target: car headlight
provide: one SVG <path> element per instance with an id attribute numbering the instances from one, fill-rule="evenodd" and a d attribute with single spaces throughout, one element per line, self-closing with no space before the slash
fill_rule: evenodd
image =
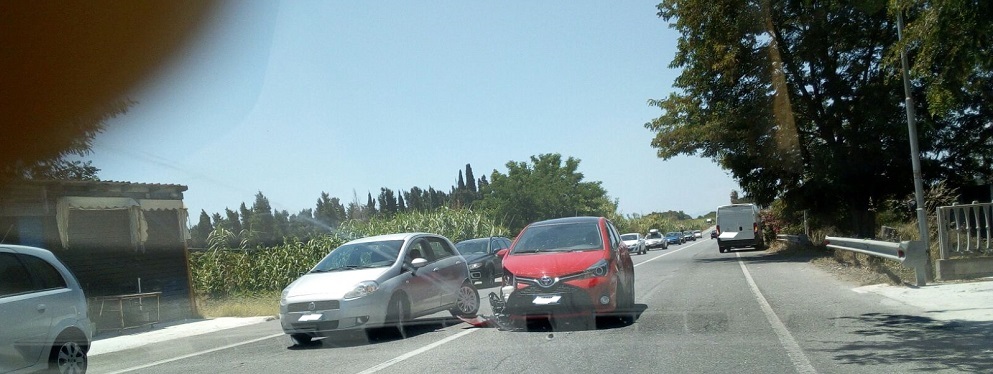
<path id="1" fill-rule="evenodd" d="M 357 284 L 354 289 L 346 293 L 343 298 L 344 300 L 356 299 L 367 296 L 373 293 L 377 290 L 379 286 L 377 282 L 373 281 L 364 281 Z"/>
<path id="2" fill-rule="evenodd" d="M 289 287 L 287 287 L 282 290 L 279 302 L 281 307 L 282 306 L 286 306 L 287 304 L 286 298 L 287 298 L 289 291 Z"/>
<path id="3" fill-rule="evenodd" d="M 484 265 L 481 263 L 472 263 L 469 265 L 469 269 L 473 270 L 481 268 Z"/>
<path id="4" fill-rule="evenodd" d="M 601 259 L 592 265 L 584 271 L 584 277 L 602 277 L 607 275 L 608 269 L 608 263 L 605 259 Z"/>

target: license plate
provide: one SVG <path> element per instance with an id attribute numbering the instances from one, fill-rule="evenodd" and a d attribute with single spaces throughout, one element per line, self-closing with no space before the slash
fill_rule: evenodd
<path id="1" fill-rule="evenodd" d="M 533 304 L 538 305 L 553 305 L 558 304 L 562 296 L 560 295 L 538 295 L 533 299 Z"/>
<path id="2" fill-rule="evenodd" d="M 324 314 L 305 314 L 307 315 L 302 315 L 298 320 L 299 322 L 318 321 L 322 319 L 323 315 Z"/>

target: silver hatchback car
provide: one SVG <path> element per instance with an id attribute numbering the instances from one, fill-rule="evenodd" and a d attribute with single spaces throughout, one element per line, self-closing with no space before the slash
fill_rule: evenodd
<path id="1" fill-rule="evenodd" d="M 407 233 L 370 237 L 351 241 L 333 250 L 309 272 L 293 282 L 283 290 L 280 300 L 280 318 L 283 331 L 298 344 L 305 344 L 336 331 L 359 329 L 387 330 L 404 336 L 404 325 L 414 318 L 448 310 L 453 316 L 472 317 L 479 311 L 479 296 L 470 279 L 466 261 L 456 250 L 451 241 L 440 235 L 424 233 Z"/>
<path id="2" fill-rule="evenodd" d="M 33 247 L 13 245 L 0 245 L 0 373 L 47 370 L 63 373 L 85 373 L 87 366 L 87 354 L 92 338 L 92 325 L 88 317 L 86 299 L 80 286 L 74 276 L 50 251 Z"/>

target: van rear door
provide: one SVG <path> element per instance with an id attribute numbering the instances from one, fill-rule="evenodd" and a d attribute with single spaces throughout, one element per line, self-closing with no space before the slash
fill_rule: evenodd
<path id="1" fill-rule="evenodd" d="M 743 240 L 755 240 L 755 235 L 754 230 L 756 222 L 755 212 L 753 206 L 749 205 L 731 205 L 718 208 L 717 215 L 717 224 L 720 230 L 719 240 L 732 240 L 736 241 Z"/>

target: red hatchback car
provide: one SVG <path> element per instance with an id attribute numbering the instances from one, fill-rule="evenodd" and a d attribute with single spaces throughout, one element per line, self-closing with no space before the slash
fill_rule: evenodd
<path id="1" fill-rule="evenodd" d="M 604 217 L 572 217 L 532 223 L 521 232 L 503 259 L 504 274 L 503 279 L 502 298 L 505 303 L 503 313 L 516 320 L 534 318 L 549 318 L 555 327 L 556 322 L 577 317 L 587 327 L 595 327 L 596 315 L 615 314 L 630 322 L 633 317 L 634 295 L 634 268 L 629 252 L 613 224 Z"/>

